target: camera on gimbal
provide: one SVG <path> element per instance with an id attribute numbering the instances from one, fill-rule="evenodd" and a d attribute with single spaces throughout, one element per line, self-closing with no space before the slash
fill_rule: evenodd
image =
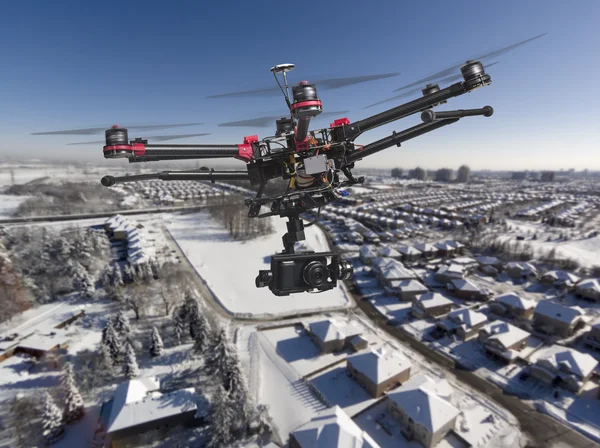
<path id="1" fill-rule="evenodd" d="M 337 284 L 337 280 L 345 280 L 350 279 L 353 273 L 353 267 L 349 261 L 341 259 L 332 252 L 305 252 L 307 253 L 292 254 L 282 253 L 271 256 L 271 270 L 260 270 L 255 282 L 257 287 L 263 287 L 268 286 L 272 293 L 278 296 L 283 296 L 295 293 L 313 291 L 324 291 L 334 288 Z M 331 257 L 331 263 L 327 264 L 328 257 Z"/>

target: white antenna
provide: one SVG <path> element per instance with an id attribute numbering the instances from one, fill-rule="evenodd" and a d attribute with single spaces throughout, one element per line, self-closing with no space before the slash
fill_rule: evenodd
<path id="1" fill-rule="evenodd" d="M 289 109 L 291 106 L 291 101 L 290 97 L 289 90 L 286 73 L 294 69 L 296 65 L 289 63 L 280 64 L 273 66 L 270 70 L 273 74 L 286 100 Z M 277 77 L 277 73 L 282 73 L 283 75 L 285 87 L 285 93 Z"/>

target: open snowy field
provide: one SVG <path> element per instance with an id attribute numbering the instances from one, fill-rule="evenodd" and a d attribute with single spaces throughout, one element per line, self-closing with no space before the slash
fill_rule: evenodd
<path id="1" fill-rule="evenodd" d="M 322 293 L 294 295 L 283 297 L 274 296 L 268 288 L 259 289 L 255 287 L 255 280 L 259 269 L 269 269 L 271 255 L 283 249 L 281 238 L 286 231 L 286 220 L 278 218 L 271 218 L 275 231 L 270 235 L 247 241 L 233 241 L 226 230 L 213 220 L 208 212 L 201 212 L 191 214 L 173 215 L 168 218 L 166 225 L 168 230 L 196 270 L 204 280 L 222 305 L 231 313 L 238 315 L 260 317 L 292 315 L 303 312 L 347 308 L 352 303 L 340 283 L 337 288 Z M 329 250 L 325 236 L 315 225 L 306 229 L 306 243 L 315 251 Z"/>
<path id="2" fill-rule="evenodd" d="M 21 203 L 29 199 L 29 196 L 20 196 L 12 195 L 0 194 L 0 219 L 10 217 L 14 215 L 18 208 Z"/>

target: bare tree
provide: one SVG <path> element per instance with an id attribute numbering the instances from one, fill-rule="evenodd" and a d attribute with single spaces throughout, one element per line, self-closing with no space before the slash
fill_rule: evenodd
<path id="1" fill-rule="evenodd" d="M 127 305 L 135 314 L 136 320 L 139 320 L 141 316 L 145 315 L 149 300 L 149 288 L 144 284 L 137 283 L 132 285 L 126 295 L 125 301 Z"/>

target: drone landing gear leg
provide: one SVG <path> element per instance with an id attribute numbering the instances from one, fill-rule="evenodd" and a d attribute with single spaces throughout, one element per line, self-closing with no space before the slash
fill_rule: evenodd
<path id="1" fill-rule="evenodd" d="M 250 204 L 248 215 L 250 217 L 258 217 L 258 216 L 260 212 L 261 204 L 257 202 L 256 202 L 251 205 Z M 259 186 L 255 199 L 259 199 L 262 197 L 264 190 L 266 184 L 262 183 Z M 251 202 L 246 202 L 249 203 Z"/>
<path id="2" fill-rule="evenodd" d="M 284 253 L 289 254 L 294 254 L 294 246 L 297 241 L 305 240 L 304 225 L 302 219 L 300 219 L 298 215 L 293 215 L 288 217 L 288 221 L 287 226 L 288 231 L 282 238 L 283 243 L 284 247 Z"/>

